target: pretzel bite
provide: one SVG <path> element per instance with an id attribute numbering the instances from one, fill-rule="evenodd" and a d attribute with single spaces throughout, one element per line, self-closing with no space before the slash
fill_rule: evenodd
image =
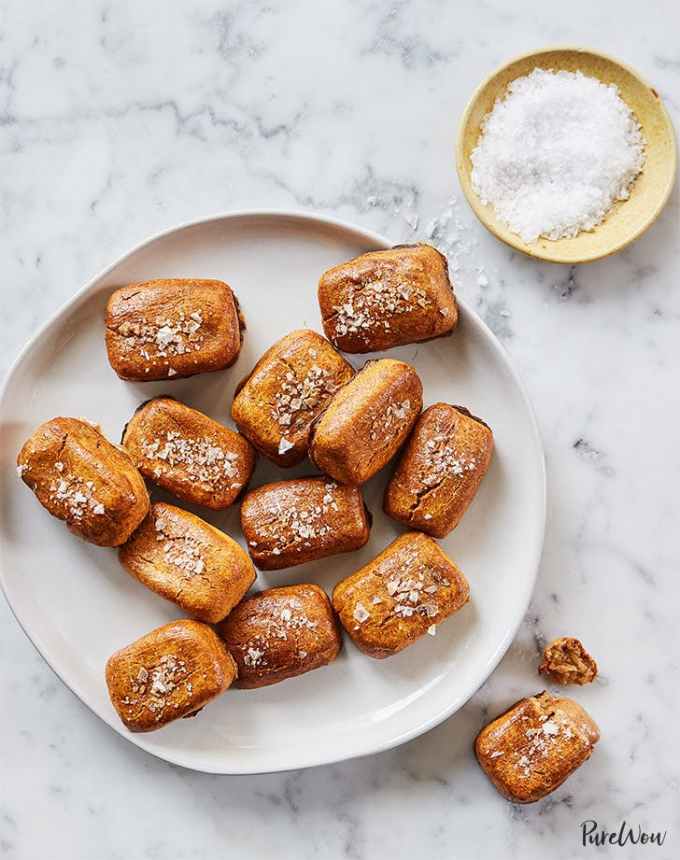
<path id="1" fill-rule="evenodd" d="M 367 362 L 352 381 L 338 392 L 313 428 L 310 449 L 310 458 L 320 470 L 343 484 L 362 485 L 384 467 L 402 445 L 419 415 L 422 405 L 422 384 L 415 370 L 406 363 L 390 359 Z"/>
<path id="2" fill-rule="evenodd" d="M 274 570 L 293 566 L 325 557 L 358 549 L 367 543 L 370 531 L 369 520 L 361 492 L 358 488 L 340 485 L 326 477 L 311 477 L 268 484 L 249 492 L 244 498 L 241 509 L 241 525 L 252 559 L 260 570 Z"/>
<path id="3" fill-rule="evenodd" d="M 319 282 L 318 297 L 325 335 L 337 348 L 349 353 L 364 353 L 384 350 L 401 345 L 432 339 L 449 334 L 456 325 L 458 316 L 456 303 L 449 277 L 446 258 L 430 245 L 400 245 L 391 249 L 367 253 L 330 269 L 323 274 Z"/>
<path id="4" fill-rule="evenodd" d="M 206 622 L 218 622 L 240 601 L 255 580 L 255 572 L 247 555 L 236 541 L 195 515 L 174 506 L 163 503 L 154 503 L 147 517 L 131 538 L 119 551 L 120 561 L 133 576 L 155 593 L 175 603 L 188 613 Z"/>
<path id="5" fill-rule="evenodd" d="M 393 655 L 410 645 L 426 632 L 435 635 L 437 625 L 462 607 L 469 599 L 469 585 L 463 574 L 432 539 L 419 532 L 410 532 L 399 537 L 373 560 L 335 586 L 332 602 L 342 625 L 358 647 L 370 656 L 380 659 Z"/>
<path id="6" fill-rule="evenodd" d="M 233 503 L 250 480 L 255 463 L 255 452 L 249 442 L 240 434 L 222 425 L 205 415 L 170 397 L 162 396 L 148 401 L 140 406 L 125 428 L 122 441 L 143 476 L 184 501 L 214 509 L 224 509 Z"/>
<path id="7" fill-rule="evenodd" d="M 111 656 L 106 665 L 106 680 L 111 701 L 124 725 L 132 732 L 146 732 L 160 728 L 176 719 L 195 715 L 210 701 L 229 687 L 236 677 L 237 669 L 234 661 L 221 640 L 209 626 L 196 621 L 180 619 L 157 628 Z"/>
<path id="8" fill-rule="evenodd" d="M 218 632 L 224 639 L 238 666 L 239 677 L 236 686 L 244 688 L 256 688 L 272 684 L 326 665 L 335 659 L 341 647 L 341 637 L 333 611 L 325 593 L 318 585 L 301 584 L 270 589 L 251 596 L 238 605 L 226 619 L 218 625 Z"/>
<path id="9" fill-rule="evenodd" d="M 232 417 L 239 429 L 261 453 L 282 467 L 294 466 L 307 456 L 309 434 L 312 423 L 325 408 L 335 392 L 351 379 L 354 373 L 353 369 L 322 336 L 311 330 L 297 330 L 287 335 L 272 346 L 260 359 L 251 373 L 241 384 L 232 405 Z"/>
<path id="10" fill-rule="evenodd" d="M 110 364 L 119 377 L 127 380 L 146 381 L 187 377 L 200 373 L 221 370 L 234 363 L 240 351 L 244 326 L 236 298 L 228 285 L 222 281 L 199 279 L 159 279 L 130 285 L 117 289 L 109 298 L 106 314 L 106 345 Z"/>
<path id="11" fill-rule="evenodd" d="M 480 765 L 499 792 L 508 799 L 517 803 L 529 803 L 542 799 L 556 789 L 584 762 L 589 758 L 600 736 L 598 726 L 575 701 L 565 698 L 556 698 L 545 691 L 534 696 L 522 699 L 482 729 L 475 742 L 475 752 Z"/>
<path id="12" fill-rule="evenodd" d="M 424 531 L 435 537 L 442 538 L 455 528 L 474 497 L 490 463 L 493 447 L 493 436 L 489 427 L 462 407 L 438 403 L 425 410 L 418 420 L 398 463 L 396 470 L 385 491 L 384 508 L 386 514 L 410 527 Z"/>
<path id="13" fill-rule="evenodd" d="M 17 457 L 18 474 L 50 514 L 64 521 L 71 531 L 91 543 L 102 546 L 116 546 L 124 543 L 149 511 L 149 498 L 143 479 L 126 452 L 111 444 L 96 427 L 83 420 L 64 417 L 57 417 L 39 426 L 23 446 Z"/>

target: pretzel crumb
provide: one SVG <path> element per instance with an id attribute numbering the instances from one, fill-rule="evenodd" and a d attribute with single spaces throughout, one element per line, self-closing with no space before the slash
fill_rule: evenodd
<path id="1" fill-rule="evenodd" d="M 598 671 L 597 663 L 587 651 L 579 640 L 573 637 L 561 637 L 553 641 L 544 649 L 543 658 L 538 670 L 540 674 L 546 675 L 554 682 L 562 685 L 573 684 L 584 685 L 592 682 L 597 675 Z"/>

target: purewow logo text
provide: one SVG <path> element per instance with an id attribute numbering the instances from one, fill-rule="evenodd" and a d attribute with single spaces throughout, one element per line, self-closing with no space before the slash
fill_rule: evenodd
<path id="1" fill-rule="evenodd" d="M 610 831 L 600 826 L 596 820 L 589 819 L 581 822 L 581 830 L 582 846 L 598 846 L 613 845 L 622 847 L 626 845 L 648 845 L 663 846 L 667 836 L 667 831 L 645 832 L 640 825 L 629 825 L 624 819 L 617 831 Z"/>

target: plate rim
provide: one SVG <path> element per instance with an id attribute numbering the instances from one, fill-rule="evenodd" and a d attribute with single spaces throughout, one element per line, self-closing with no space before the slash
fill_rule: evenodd
<path id="1" fill-rule="evenodd" d="M 191 756 L 169 755 L 153 748 L 144 735 L 127 732 L 114 718 L 114 714 L 107 715 L 98 711 L 81 692 L 78 685 L 67 680 L 51 661 L 48 648 L 44 646 L 38 633 L 30 633 L 18 615 L 9 596 L 4 573 L 4 543 L 0 537 L 0 587 L 9 607 L 21 630 L 60 681 L 96 716 L 123 738 L 146 753 L 174 765 L 198 772 L 226 775 L 249 775 L 284 772 L 331 764 L 366 756 L 392 749 L 429 731 L 457 712 L 489 678 L 509 648 L 526 613 L 535 585 L 544 545 L 547 510 L 547 485 L 544 447 L 535 413 L 522 380 L 515 369 L 507 352 L 488 326 L 457 294 L 456 299 L 464 314 L 472 317 L 515 385 L 529 419 L 538 474 L 540 509 L 536 518 L 537 534 L 532 554 L 530 574 L 527 578 L 521 602 L 524 610 L 510 627 L 484 669 L 480 680 L 468 686 L 444 708 L 408 729 L 386 737 L 383 742 L 371 744 L 371 748 L 337 755 L 330 751 L 316 754 L 298 764 L 273 764 L 268 767 L 230 764 L 227 770 L 222 763 L 211 766 L 204 753 L 194 761 Z M 381 249 L 391 248 L 395 244 L 380 233 L 333 216 L 312 211 L 283 208 L 248 208 L 228 210 L 187 220 L 154 233 L 130 248 L 92 277 L 43 322 L 20 350 L 8 369 L 0 387 L 0 429 L 5 422 L 5 402 L 10 384 L 14 376 L 41 337 L 114 269 L 154 243 L 186 230 L 221 221 L 276 219 L 299 221 L 310 225 L 329 227 L 357 236 Z"/>

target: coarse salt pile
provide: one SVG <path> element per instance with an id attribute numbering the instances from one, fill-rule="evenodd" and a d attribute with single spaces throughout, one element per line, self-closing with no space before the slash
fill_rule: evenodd
<path id="1" fill-rule="evenodd" d="M 639 123 L 619 94 L 618 88 L 577 72 L 553 71 L 536 68 L 531 73 L 512 82 L 504 98 L 498 100 L 483 122 L 480 139 L 472 154 L 472 186 L 482 202 L 493 206 L 498 217 L 527 243 L 543 236 L 553 240 L 575 236 L 581 231 L 591 230 L 605 218 L 615 201 L 627 199 L 632 185 L 645 162 L 645 143 Z"/>

